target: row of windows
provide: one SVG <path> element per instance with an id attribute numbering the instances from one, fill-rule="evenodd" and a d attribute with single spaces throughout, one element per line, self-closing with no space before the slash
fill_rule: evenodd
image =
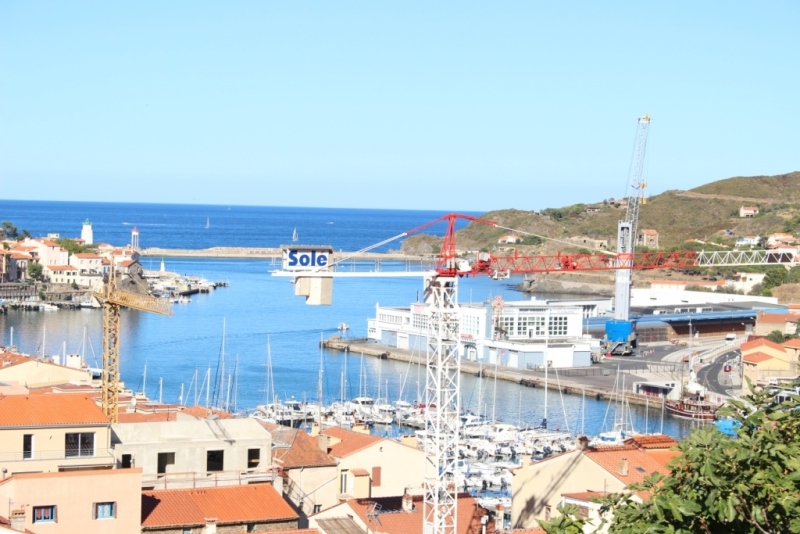
<path id="1" fill-rule="evenodd" d="M 557 337 L 562 337 L 568 335 L 568 317 L 564 316 L 551 316 L 549 319 L 549 324 L 546 329 L 547 317 L 541 316 L 523 316 L 519 317 L 511 316 L 500 316 L 500 325 L 509 337 L 543 337 L 546 335 Z"/>
<path id="2" fill-rule="evenodd" d="M 394 324 L 402 324 L 402 317 L 397 315 L 392 315 L 381 313 L 378 318 L 381 322 L 385 323 Z"/>
<path id="3" fill-rule="evenodd" d="M 65 457 L 90 457 L 94 456 L 94 433 L 83 432 L 85 433 L 69 433 L 65 434 Z M 22 454 L 23 459 L 34 459 L 34 436 L 30 434 L 23 435 Z"/>
<path id="4" fill-rule="evenodd" d="M 423 330 L 427 330 L 428 326 L 428 316 L 422 314 L 418 314 L 414 313 L 412 317 L 412 328 L 422 331 Z"/>
<path id="5" fill-rule="evenodd" d="M 46 506 L 33 506 L 32 523 L 52 523 L 57 522 L 57 505 L 48 505 Z M 99 520 L 104 519 L 115 519 L 117 510 L 115 502 L 102 502 L 93 504 L 93 519 Z"/>
<path id="6" fill-rule="evenodd" d="M 207 450 L 207 460 L 206 471 L 211 472 L 220 471 L 224 470 L 224 450 Z M 158 453 L 157 466 L 157 473 L 163 475 L 169 471 L 169 467 L 175 464 L 175 452 L 162 452 Z M 250 448 L 248 451 L 248 469 L 257 468 L 260 464 L 261 448 Z M 123 455 L 123 467 L 132 467 L 132 460 L 130 455 Z"/>

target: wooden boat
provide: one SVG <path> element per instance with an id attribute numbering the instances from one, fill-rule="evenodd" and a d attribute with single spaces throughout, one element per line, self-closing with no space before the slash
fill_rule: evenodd
<path id="1" fill-rule="evenodd" d="M 675 417 L 686 419 L 706 421 L 711 421 L 715 420 L 717 411 L 723 404 L 714 403 L 701 397 L 685 397 L 678 400 L 665 400 L 665 406 L 666 410 Z"/>

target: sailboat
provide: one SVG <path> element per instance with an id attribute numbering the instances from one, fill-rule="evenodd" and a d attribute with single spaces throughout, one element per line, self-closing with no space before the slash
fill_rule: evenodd
<path id="1" fill-rule="evenodd" d="M 294 228 L 292 236 L 292 241 L 294 242 L 298 242 L 299 240 L 299 236 L 298 232 L 296 228 Z"/>
<path id="2" fill-rule="evenodd" d="M 207 223 L 206 221 L 205 229 L 209 229 L 210 227 L 210 218 L 207 218 Z"/>

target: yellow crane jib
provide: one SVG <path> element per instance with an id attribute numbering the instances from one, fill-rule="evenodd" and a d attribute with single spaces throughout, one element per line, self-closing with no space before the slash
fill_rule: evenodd
<path id="1" fill-rule="evenodd" d="M 113 270 L 101 292 L 95 292 L 95 296 L 103 305 L 103 372 L 101 390 L 102 409 L 113 424 L 119 422 L 120 358 L 120 312 L 122 307 L 164 315 L 172 315 L 171 304 L 167 301 L 156 298 L 148 294 L 140 294 L 116 288 Z"/>

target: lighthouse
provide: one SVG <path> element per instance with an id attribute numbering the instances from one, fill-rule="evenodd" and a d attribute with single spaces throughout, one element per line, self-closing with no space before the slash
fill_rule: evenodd
<path id="1" fill-rule="evenodd" d="M 93 245 L 93 233 L 92 224 L 88 218 L 83 224 L 81 232 L 81 238 L 85 245 Z"/>
<path id="2" fill-rule="evenodd" d="M 139 250 L 139 232 L 137 228 L 138 227 L 134 227 L 131 234 L 131 247 L 134 251 Z"/>

